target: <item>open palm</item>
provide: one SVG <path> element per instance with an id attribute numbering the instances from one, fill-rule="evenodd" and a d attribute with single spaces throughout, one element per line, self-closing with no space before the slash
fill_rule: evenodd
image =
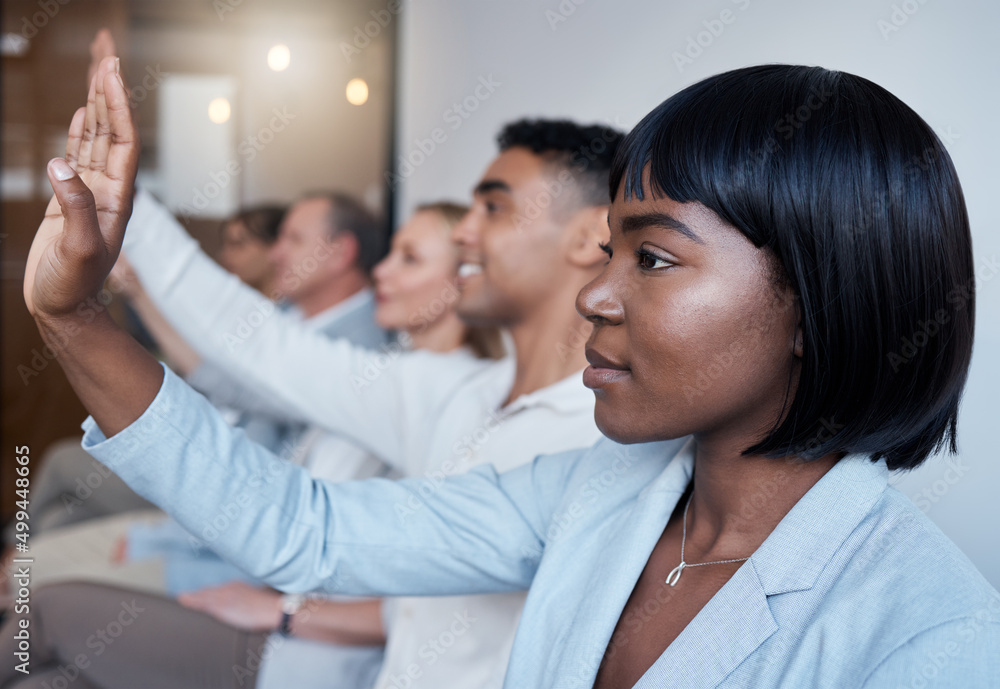
<path id="1" fill-rule="evenodd" d="M 131 209 L 139 151 L 138 137 L 131 115 L 126 90 L 118 75 L 117 58 L 109 57 L 102 60 L 92 81 L 86 107 L 77 111 L 70 126 L 65 161 L 57 159 L 49 162 L 48 173 L 55 192 L 30 249 L 25 273 L 24 294 L 29 311 L 36 317 L 59 317 L 73 314 L 80 306 L 99 292 L 118 255 Z"/>

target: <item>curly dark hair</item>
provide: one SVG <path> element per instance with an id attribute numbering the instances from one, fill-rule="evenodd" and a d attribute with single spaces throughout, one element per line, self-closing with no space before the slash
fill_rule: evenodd
<path id="1" fill-rule="evenodd" d="M 496 138 L 501 152 L 514 147 L 528 148 L 534 153 L 567 170 L 573 175 L 579 186 L 582 202 L 587 205 L 604 205 L 609 203 L 608 184 L 612 161 L 618 147 L 624 136 L 623 132 L 601 124 L 583 125 L 567 120 L 522 119 L 506 125 Z"/>

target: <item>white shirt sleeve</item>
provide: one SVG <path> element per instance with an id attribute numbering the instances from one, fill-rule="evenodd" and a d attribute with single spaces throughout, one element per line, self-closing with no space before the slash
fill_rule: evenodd
<path id="1" fill-rule="evenodd" d="M 535 493 L 530 466 L 524 472 L 500 475 L 490 466 L 477 467 L 468 473 L 433 483 L 421 478 L 396 481 L 377 479 L 336 484 L 312 479 L 302 467 L 277 459 L 273 454 L 248 440 L 242 431 L 228 427 L 210 403 L 167 369 L 161 389 L 141 417 L 108 440 L 90 418 L 85 423 L 84 449 L 111 468 L 136 491 L 158 504 L 209 547 L 253 576 L 285 591 L 343 593 L 354 595 L 437 595 L 527 590 L 541 557 L 540 523 L 526 516 L 534 511 Z M 400 510 L 418 500 L 422 510 Z"/>
<path id="2" fill-rule="evenodd" d="M 148 193 L 141 190 L 137 193 L 123 248 L 148 294 L 167 318 L 195 350 L 239 380 L 265 393 L 294 420 L 319 426 L 348 437 L 392 465 L 399 466 L 409 438 L 407 429 L 427 428 L 442 402 L 469 376 L 482 368 L 465 359 L 404 352 L 396 344 L 377 350 L 365 350 L 311 331 L 275 307 L 273 303 L 212 261 L 172 215 Z"/>
<path id="3" fill-rule="evenodd" d="M 186 382 L 204 395 L 217 407 L 227 408 L 255 415 L 277 423 L 294 424 L 299 421 L 295 414 L 290 414 L 287 407 L 266 394 L 257 387 L 235 378 L 225 369 L 208 360 L 203 360 L 196 369 L 185 377 Z"/>

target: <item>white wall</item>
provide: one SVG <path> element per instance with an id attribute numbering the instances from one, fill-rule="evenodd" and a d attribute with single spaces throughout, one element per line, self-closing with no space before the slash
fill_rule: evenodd
<path id="1" fill-rule="evenodd" d="M 952 472 L 944 459 L 936 458 L 914 473 L 898 478 L 898 487 L 914 499 L 969 556 L 994 585 L 1000 588 L 1000 499 L 1000 464 L 994 438 L 1000 410 L 995 391 L 1000 387 L 1000 222 L 997 114 L 1000 110 L 998 91 L 1000 4 L 971 0 L 846 0 L 837 3 L 794 0 L 718 0 L 695 3 L 625 0 L 524 0 L 518 1 L 422 0 L 407 7 L 401 28 L 400 118 L 397 124 L 397 150 L 419 163 L 412 170 L 396 167 L 403 179 L 397 204 L 402 218 L 416 203 L 446 197 L 467 201 L 471 188 L 495 152 L 494 136 L 505 121 L 527 115 L 561 116 L 633 126 L 648 110 L 679 89 L 706 76 L 735 67 L 768 62 L 814 64 L 862 75 L 886 87 L 921 114 L 946 141 L 963 183 L 972 220 L 979 282 L 975 357 L 960 419 L 960 456 Z M 701 35 L 706 46 L 691 64 L 677 65 L 675 57 L 726 9 L 730 23 L 712 25 L 718 35 Z M 465 119 L 455 118 L 454 104 L 471 95 L 475 110 Z M 498 83 L 486 99 L 475 101 L 475 88 L 481 78 Z"/>
<path id="2" fill-rule="evenodd" d="M 232 183 L 232 172 L 237 169 L 234 122 L 232 117 L 221 123 L 212 122 L 208 115 L 208 105 L 218 98 L 225 98 L 231 105 L 236 103 L 237 83 L 234 78 L 223 75 L 167 75 L 163 76 L 158 100 L 159 110 L 157 135 L 160 154 L 159 175 L 160 187 L 154 190 L 173 212 L 194 216 L 214 218 L 226 217 L 235 213 L 239 205 L 238 185 Z M 200 181 L 207 177 L 205 184 L 193 184 L 192 180 Z"/>
<path id="3" fill-rule="evenodd" d="M 228 163 L 239 169 L 226 188 L 240 206 L 268 202 L 288 203 L 309 190 L 337 189 L 354 194 L 382 209 L 383 172 L 389 146 L 391 33 L 383 30 L 354 54 L 345 57 L 341 44 L 354 44 L 354 30 L 370 19 L 368 7 L 385 10 L 385 0 L 359 0 L 313 11 L 300 3 L 283 9 L 274 3 L 242 3 L 221 22 L 211 3 L 197 4 L 189 11 L 205 13 L 183 22 L 148 16 L 132 28 L 129 59 L 122 59 L 129 85 L 134 89 L 150 74 L 227 75 L 235 79 L 231 120 L 219 134 L 231 150 L 220 161 L 208 162 L 198 152 L 185 165 L 179 203 L 190 207 L 194 198 L 213 188 L 213 177 L 224 179 Z M 159 192 L 162 179 L 161 160 L 171 155 L 171 151 L 157 146 L 161 114 L 154 108 L 163 94 L 161 83 L 153 78 L 147 94 L 137 102 L 143 147 L 144 185 Z M 266 66 L 267 49 L 281 41 L 291 49 L 291 64 L 285 71 L 273 72 Z M 345 96 L 346 83 L 356 76 L 368 80 L 370 100 L 360 107 L 349 104 Z M 151 12 L 173 12 L 169 3 L 149 3 L 143 8 Z M 199 151 L 208 139 L 187 136 L 185 145 Z M 222 218 L 229 212 L 216 203 L 202 214 Z M 199 106 L 195 111 L 199 118 L 206 111 Z M 269 17 L 268 11 L 281 12 L 279 17 Z"/>

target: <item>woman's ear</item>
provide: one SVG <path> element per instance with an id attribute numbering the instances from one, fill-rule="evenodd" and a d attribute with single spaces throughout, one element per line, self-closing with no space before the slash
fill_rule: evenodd
<path id="1" fill-rule="evenodd" d="M 608 205 L 602 206 L 587 206 L 579 210 L 570 220 L 567 234 L 569 243 L 568 250 L 568 260 L 575 266 L 587 269 L 604 265 L 607 260 L 607 255 L 601 250 L 600 245 L 609 241 L 610 233 L 608 222 Z"/>

